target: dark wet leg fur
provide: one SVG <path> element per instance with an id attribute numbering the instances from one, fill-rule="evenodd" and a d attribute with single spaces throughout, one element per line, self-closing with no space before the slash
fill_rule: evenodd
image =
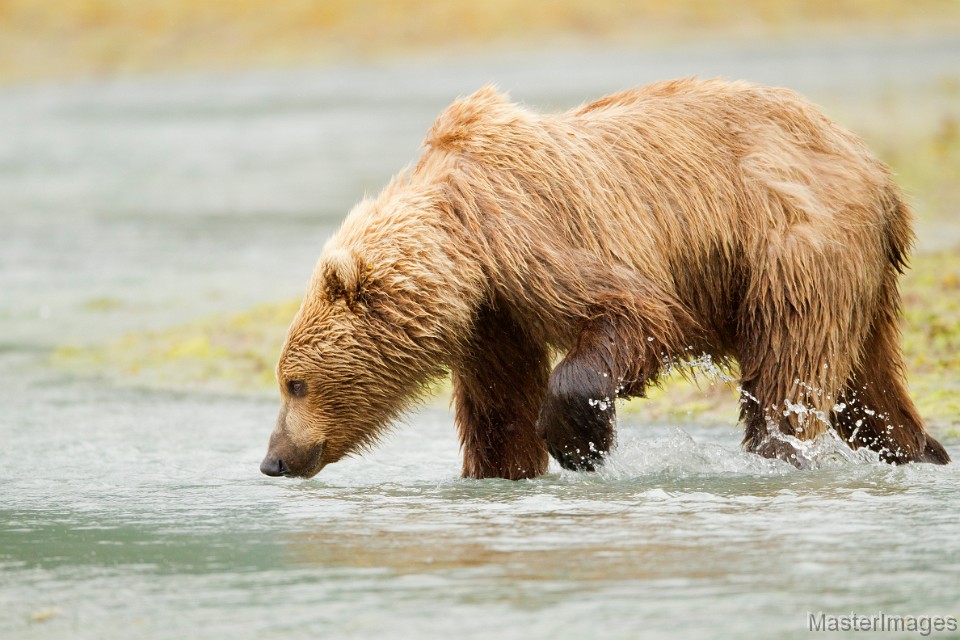
<path id="1" fill-rule="evenodd" d="M 876 379 L 873 383 L 854 384 L 841 397 L 839 405 L 844 406 L 844 410 L 833 412 L 831 417 L 837 431 L 844 440 L 854 449 L 865 447 L 876 451 L 885 462 L 896 464 L 917 462 L 949 464 L 950 457 L 939 442 L 924 430 L 921 419 L 902 385 L 897 381 L 888 381 L 889 386 L 879 387 Z"/>
<path id="2" fill-rule="evenodd" d="M 537 431 L 546 443 L 550 454 L 566 469 L 591 471 L 596 469 L 615 443 L 615 403 L 618 397 L 640 396 L 647 384 L 655 379 L 660 365 L 661 342 L 636 338 L 643 335 L 635 324 L 615 316 L 597 318 L 583 325 L 574 346 L 550 376 L 548 390 L 537 423 Z"/>
<path id="3" fill-rule="evenodd" d="M 549 452 L 565 469 L 592 471 L 599 465 L 603 456 L 613 447 L 615 435 L 615 388 L 613 384 L 606 383 L 595 367 L 586 362 L 586 358 L 568 358 L 556 368 L 550 378 L 548 395 L 541 410 L 537 425 L 538 433 L 546 443 Z"/>
<path id="4" fill-rule="evenodd" d="M 780 433 L 771 433 L 766 413 L 758 402 L 753 385 L 744 384 L 744 392 L 741 397 L 740 415 L 745 427 L 744 445 L 747 450 L 767 458 L 784 460 L 799 468 L 805 468 L 807 464 L 806 460 L 792 444 L 780 435 L 793 435 L 791 426 L 788 421 L 777 427 Z"/>
<path id="5" fill-rule="evenodd" d="M 463 477 L 478 478 L 497 477 L 511 479 L 531 478 L 544 474 L 548 465 L 546 447 L 535 431 L 536 418 L 546 390 L 549 371 L 549 359 L 546 347 L 527 336 L 505 309 L 486 306 L 478 315 L 472 341 L 463 359 L 453 370 L 454 403 L 463 456 Z"/>
<path id="6" fill-rule="evenodd" d="M 889 313 L 878 316 L 865 346 L 863 362 L 859 365 L 841 395 L 838 405 L 847 405 L 840 411 L 834 411 L 830 418 L 840 436 L 854 448 L 866 447 L 878 452 L 885 461 L 896 464 L 915 462 L 946 464 L 950 462 L 950 457 L 939 442 L 925 431 L 922 420 L 908 393 L 903 379 L 900 355 L 900 335 L 896 314 Z"/>

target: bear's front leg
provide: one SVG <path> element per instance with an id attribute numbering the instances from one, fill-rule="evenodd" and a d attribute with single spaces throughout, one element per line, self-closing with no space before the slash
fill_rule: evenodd
<path id="1" fill-rule="evenodd" d="M 572 349 L 550 375 L 547 395 L 542 406 L 537 423 L 537 432 L 546 442 L 549 453 L 566 469 L 593 471 L 613 446 L 615 440 L 616 398 L 642 395 L 646 385 L 656 377 L 660 362 L 657 350 L 662 343 L 647 336 L 641 336 L 635 324 L 612 318 L 598 318 L 584 324 Z"/>
<path id="2" fill-rule="evenodd" d="M 615 408 L 616 392 L 607 373 L 607 378 L 585 358 L 572 358 L 568 356 L 551 374 L 547 396 L 541 409 L 537 424 L 537 432 L 543 439 L 551 456 L 567 469 L 593 471 L 613 445 L 615 436 Z"/>
<path id="3" fill-rule="evenodd" d="M 543 440 L 537 435 L 535 427 L 537 416 L 545 394 L 549 372 L 549 358 L 545 344 L 528 336 L 504 309 L 487 305 L 478 315 L 472 336 L 461 362 L 452 367 L 455 410 L 463 457 L 463 476 L 476 479 L 496 477 L 511 479 L 531 478 L 544 474 L 548 465 L 548 456 Z"/>

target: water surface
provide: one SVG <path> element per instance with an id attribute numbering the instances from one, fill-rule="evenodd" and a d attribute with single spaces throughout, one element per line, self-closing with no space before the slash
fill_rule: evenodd
<path id="1" fill-rule="evenodd" d="M 738 432 L 727 426 L 622 425 L 620 448 L 599 475 L 552 471 L 542 479 L 521 482 L 461 480 L 450 414 L 435 409 L 421 413 L 370 456 L 333 465 L 312 480 L 280 482 L 255 475 L 274 403 L 262 400 L 102 389 L 46 378 L 30 385 L 57 386 L 57 402 L 39 407 L 26 388 L 8 408 L 22 420 L 7 436 L 0 515 L 0 627 L 11 637 L 175 637 L 349 636 L 466 637 L 561 637 L 674 637 L 678 626 L 691 636 L 740 637 L 758 632 L 795 637 L 805 634 L 806 611 L 957 614 L 960 555 L 956 509 L 960 480 L 956 467 L 912 466 L 898 468 L 823 456 L 819 470 L 801 471 L 738 451 Z"/>

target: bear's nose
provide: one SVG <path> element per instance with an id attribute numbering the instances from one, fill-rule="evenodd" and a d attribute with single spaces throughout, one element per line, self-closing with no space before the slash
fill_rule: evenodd
<path id="1" fill-rule="evenodd" d="M 290 471 L 286 464 L 279 458 L 275 458 L 268 455 L 261 461 L 260 470 L 263 474 L 273 477 L 283 476 L 288 475 Z"/>

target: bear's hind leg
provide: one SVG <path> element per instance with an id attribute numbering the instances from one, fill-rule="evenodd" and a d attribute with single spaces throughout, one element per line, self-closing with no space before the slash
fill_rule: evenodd
<path id="1" fill-rule="evenodd" d="M 807 464 L 791 438 L 803 441 L 812 440 L 831 429 L 830 414 L 845 380 L 851 375 L 852 362 L 845 350 L 854 350 L 863 341 L 859 331 L 862 324 L 850 311 L 841 317 L 828 306 L 837 295 L 821 284 L 823 295 L 817 295 L 817 289 L 786 290 L 779 293 L 770 293 L 769 302 L 761 301 L 755 307 L 746 309 L 740 327 L 741 340 L 738 351 L 741 379 L 741 415 L 745 428 L 743 444 L 747 450 L 766 457 L 783 459 L 799 467 Z M 821 277 L 820 283 L 830 283 L 829 277 Z"/>
<path id="2" fill-rule="evenodd" d="M 547 451 L 535 428 L 538 412 L 545 393 L 549 371 L 549 357 L 545 344 L 539 343 L 523 332 L 506 311 L 486 306 L 478 314 L 472 338 L 461 361 L 453 369 L 453 396 L 463 458 L 463 477 L 478 479 L 496 477 L 511 479 L 531 478 L 544 474 L 548 465 Z"/>
<path id="3" fill-rule="evenodd" d="M 808 439 L 815 434 L 822 433 L 823 429 L 809 428 L 810 414 L 803 418 L 786 408 L 782 398 L 778 401 L 779 394 L 771 393 L 769 389 L 755 383 L 743 381 L 741 386 L 740 415 L 745 427 L 743 445 L 749 451 L 767 458 L 783 460 L 802 468 L 805 464 L 802 454 L 787 437 L 800 439 Z M 794 396 L 795 402 L 790 403 L 796 407 L 806 407 L 806 400 Z M 804 431 L 809 435 L 805 438 Z M 816 415 L 811 418 L 817 420 Z"/>
<path id="4" fill-rule="evenodd" d="M 895 312 L 898 305 L 895 301 L 885 307 L 891 311 L 883 312 L 876 318 L 866 343 L 861 362 L 841 395 L 841 399 L 834 408 L 833 421 L 840 436 L 854 448 L 865 447 L 878 452 L 889 463 L 923 462 L 945 464 L 950 463 L 950 457 L 939 442 L 927 433 L 903 382 L 899 329 Z"/>
<path id="5" fill-rule="evenodd" d="M 746 286 L 749 293 L 738 313 L 737 350 L 743 391 L 742 412 L 746 427 L 744 443 L 747 449 L 766 456 L 784 458 L 799 466 L 804 465 L 789 439 L 812 440 L 836 427 L 832 414 L 864 354 L 872 350 L 870 337 L 879 309 L 895 318 L 899 303 L 895 297 L 884 297 L 884 292 L 896 292 L 895 274 L 881 245 L 871 236 L 862 237 L 856 234 L 874 232 L 871 228 L 822 227 L 809 221 L 811 210 L 795 208 L 789 201 L 781 201 L 783 218 L 795 222 L 776 233 L 768 233 L 762 246 L 763 264 L 756 265 Z M 832 200 L 817 211 L 823 220 L 851 214 Z M 858 204 L 872 209 L 873 203 Z"/>

